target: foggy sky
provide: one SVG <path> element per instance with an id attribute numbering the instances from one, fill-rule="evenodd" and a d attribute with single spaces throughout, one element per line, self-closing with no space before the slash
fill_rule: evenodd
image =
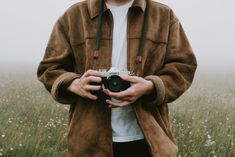
<path id="1" fill-rule="evenodd" d="M 160 0 L 158 1 L 170 6 L 174 11 L 180 20 L 189 39 L 198 60 L 199 68 L 213 67 L 215 68 L 222 67 L 230 67 L 235 70 L 235 38 L 234 40 L 235 32 L 235 1 L 231 0 L 222 1 L 220 0 L 179 0 L 181 1 L 173 0 Z M 42 0 L 38 1 L 34 0 L 24 0 L 18 1 L 14 0 L 2 0 L 0 3 L 0 63 L 6 63 L 10 64 L 17 63 L 32 63 L 37 64 L 42 58 L 51 31 L 54 24 L 60 15 L 70 6 L 79 0 L 68 0 L 64 1 L 52 0 Z"/>

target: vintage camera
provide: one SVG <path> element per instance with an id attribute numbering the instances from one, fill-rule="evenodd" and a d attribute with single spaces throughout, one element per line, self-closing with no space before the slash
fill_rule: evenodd
<path id="1" fill-rule="evenodd" d="M 131 72 L 126 70 L 121 71 L 117 70 L 110 69 L 112 70 L 107 71 L 103 69 L 101 70 L 99 70 L 103 73 L 101 79 L 102 77 L 102 79 L 101 83 L 90 83 L 93 85 L 102 85 L 107 89 L 108 89 L 113 92 L 120 92 L 125 90 L 130 87 L 130 82 L 124 80 L 119 76 L 122 75 L 131 75 Z M 102 92 L 100 91 L 92 91 L 93 94 L 96 94 Z"/>

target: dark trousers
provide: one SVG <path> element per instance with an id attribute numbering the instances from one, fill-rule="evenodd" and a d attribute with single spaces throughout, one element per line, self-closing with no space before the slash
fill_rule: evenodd
<path id="1" fill-rule="evenodd" d="M 123 142 L 117 143 L 119 142 L 113 142 L 113 147 L 114 157 L 151 157 L 148 146 L 145 140 L 138 140 L 136 141 L 127 142 Z"/>

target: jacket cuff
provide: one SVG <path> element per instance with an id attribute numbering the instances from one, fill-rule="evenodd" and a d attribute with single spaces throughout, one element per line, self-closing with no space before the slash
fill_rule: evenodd
<path id="1" fill-rule="evenodd" d="M 75 94 L 68 91 L 67 90 L 67 89 L 74 79 L 79 78 L 80 78 L 80 75 L 75 73 L 70 72 L 66 72 L 59 76 L 55 81 L 52 86 L 51 93 L 53 98 L 58 102 L 64 104 L 71 104 L 75 102 L 77 97 Z"/>
<path id="2" fill-rule="evenodd" d="M 143 79 L 149 80 L 153 82 L 155 88 L 154 89 L 152 93 L 147 95 L 144 95 L 142 98 L 142 102 L 143 104 L 151 107 L 155 107 L 163 104 L 165 96 L 165 87 L 163 82 L 160 77 L 154 75 L 150 75 L 148 76 L 147 76 Z"/>

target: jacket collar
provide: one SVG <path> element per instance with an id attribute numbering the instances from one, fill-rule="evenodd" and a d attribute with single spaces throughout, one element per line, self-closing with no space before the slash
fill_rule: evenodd
<path id="1" fill-rule="evenodd" d="M 88 0 L 88 10 L 91 18 L 96 18 L 94 17 L 98 16 L 99 12 L 99 1 L 101 0 Z M 140 8 L 144 13 L 146 6 L 146 1 L 144 0 L 134 0 L 133 5 L 132 3 L 132 7 L 136 7 Z M 103 12 L 107 11 L 109 9 L 106 6 L 105 4 Z"/>

